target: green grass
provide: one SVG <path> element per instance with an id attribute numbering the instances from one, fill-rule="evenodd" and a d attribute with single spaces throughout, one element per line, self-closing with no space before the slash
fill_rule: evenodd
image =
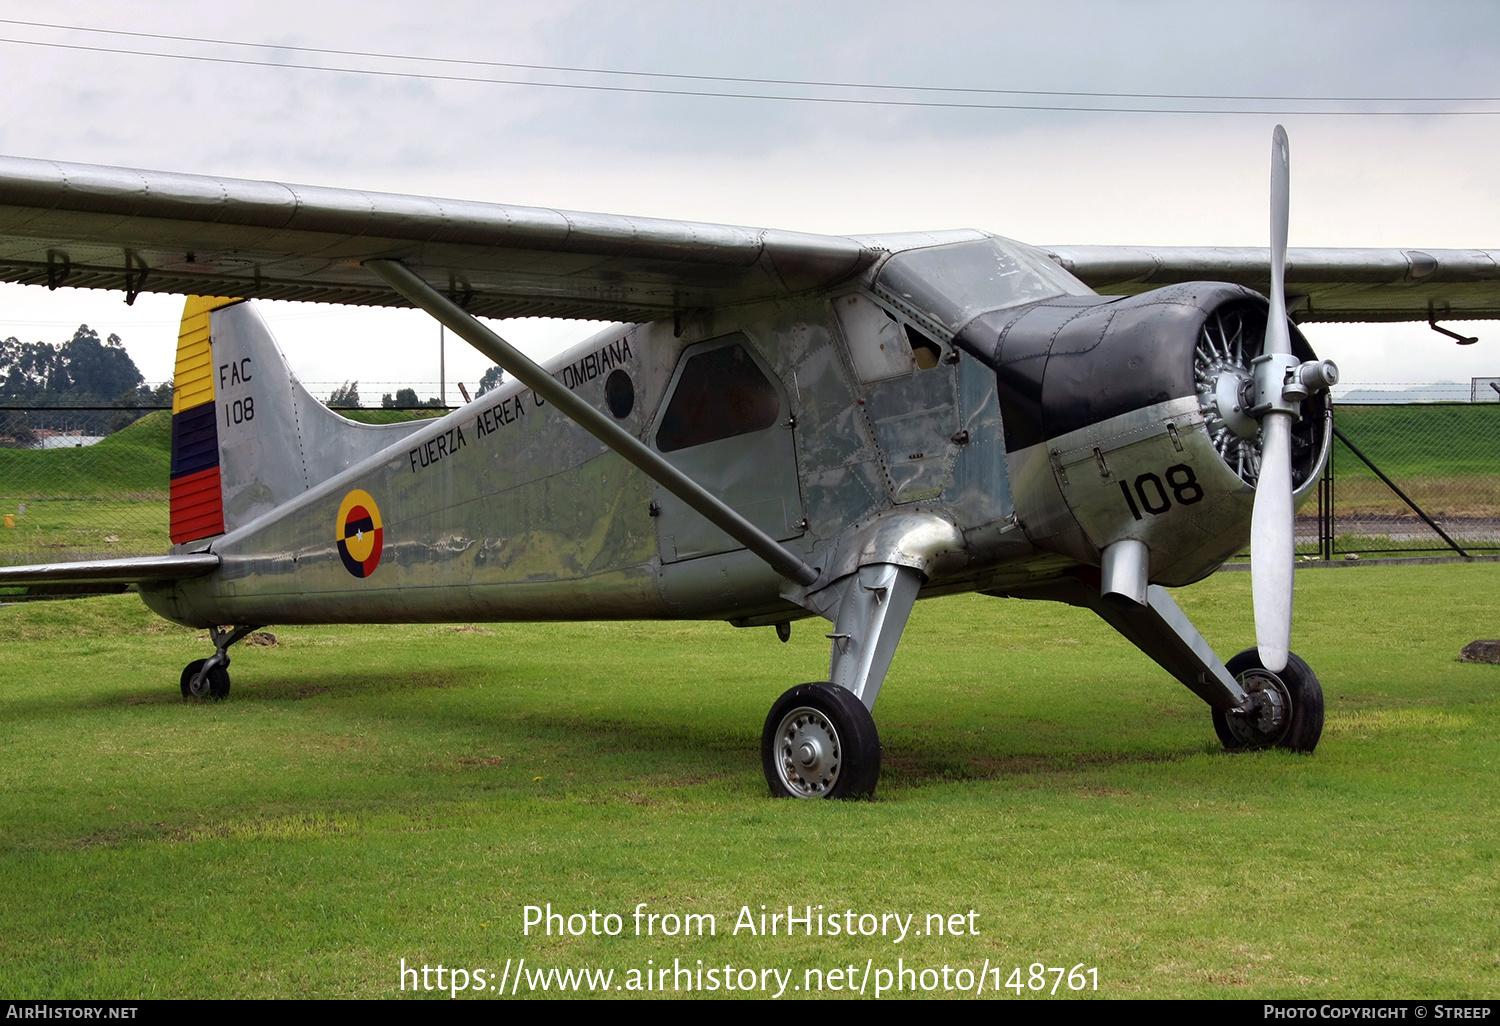
<path id="1" fill-rule="evenodd" d="M 0 500 L 9 512 L 12 498 L 144 497 L 166 499 L 170 468 L 171 414 L 167 411 L 156 411 L 89 447 L 46 450 L 20 450 L 0 448 Z"/>
<path id="2" fill-rule="evenodd" d="M 1404 478 L 1493 477 L 1500 475 L 1500 404 L 1472 404 L 1392 406 L 1371 405 L 1340 405 L 1335 408 L 1335 423 L 1341 431 L 1388 475 L 1399 482 Z M 1374 474 L 1356 457 L 1341 445 L 1336 446 L 1336 473 L 1339 478 L 1373 478 Z"/>
<path id="3" fill-rule="evenodd" d="M 168 493 L 171 421 L 168 411 L 156 411 L 90 447 L 49 450 L 17 450 L 0 448 L 0 513 L 14 515 L 14 527 L 0 526 L 0 566 L 112 556 L 159 554 L 168 551 Z"/>
<path id="4" fill-rule="evenodd" d="M 101 498 L 25 499 L 26 513 L 17 517 L 15 529 L 0 529 L 0 566 L 117 556 L 159 554 L 170 551 L 168 500 L 162 499 L 117 500 Z M 7 498 L 0 498 L 0 511 L 13 512 L 23 503 Z"/>
<path id="5" fill-rule="evenodd" d="M 1337 406 L 1334 419 L 1340 431 L 1432 516 L 1500 517 L 1500 404 L 1395 406 Z M 1361 514 L 1412 516 L 1410 508 L 1377 477 L 1372 470 L 1341 443 L 1335 443 L 1335 502 L 1340 515 Z"/>
<path id="6" fill-rule="evenodd" d="M 1295 646 L 1322 676 L 1329 726 L 1316 756 L 1220 753 L 1204 707 L 1086 611 L 966 595 L 919 604 L 876 711 L 886 754 L 878 799 L 869 803 L 793 803 L 767 799 L 757 751 L 767 707 L 786 686 L 827 673 L 822 622 L 795 623 L 791 644 L 717 623 L 274 628 L 280 647 L 235 649 L 233 695 L 221 704 L 183 703 L 176 695 L 180 666 L 209 651 L 201 634 L 154 620 L 132 596 L 0 608 L 0 992 L 15 996 L 394 996 L 399 961 L 500 970 L 523 955 L 529 967 L 645 967 L 646 960 L 790 969 L 883 966 L 1098 966 L 1101 996 L 1488 997 L 1500 987 L 1497 784 L 1500 779 L 1500 667 L 1456 663 L 1461 644 L 1495 634 L 1500 577 L 1486 564 L 1300 572 Z M 979 937 L 854 938 L 729 936 L 738 909 L 791 904 L 884 912 L 978 912 Z M 702 939 L 521 936 L 521 906 L 550 902 L 556 910 L 715 912 L 720 935 Z M 1223 655 L 1250 644 L 1249 574 L 1223 574 L 1177 596 Z"/>
<path id="7" fill-rule="evenodd" d="M 1500 517 L 1500 404 L 1381 406 L 1337 406 L 1334 419 L 1340 431 L 1433 517 Z M 1335 442 L 1335 504 L 1340 515 L 1368 514 L 1414 516 L 1409 507 L 1342 443 Z M 1435 535 L 1432 540 L 1411 544 L 1440 545 Z"/>
<path id="8" fill-rule="evenodd" d="M 390 424 L 422 419 L 431 419 L 444 416 L 450 411 L 443 409 L 417 410 L 393 410 L 374 407 L 372 408 L 341 408 L 333 411 L 346 419 L 365 424 Z"/>

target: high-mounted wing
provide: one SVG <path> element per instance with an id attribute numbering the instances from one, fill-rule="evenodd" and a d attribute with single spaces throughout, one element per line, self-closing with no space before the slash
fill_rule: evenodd
<path id="1" fill-rule="evenodd" d="M 878 249 L 856 238 L 569 211 L 0 157 L 0 281 L 115 289 L 131 297 L 140 292 L 223 295 L 364 305 L 410 305 L 361 265 L 371 259 L 397 259 L 473 314 L 490 317 L 545 316 L 636 321 L 663 318 L 676 312 L 786 296 L 836 283 L 861 271 L 878 257 Z M 1500 318 L 1500 250 L 1292 249 L 1288 255 L 1286 288 L 1292 315 L 1298 322 Z M 1228 281 L 1266 291 L 1270 280 L 1268 250 L 1257 248 L 1060 246 L 1047 251 L 1085 283 L 1105 294 L 1135 294 L 1168 284 L 1196 280 Z"/>
<path id="2" fill-rule="evenodd" d="M 868 266 L 875 254 L 853 239 L 762 229 L 618 216 L 0 157 L 0 281 L 124 290 L 129 300 L 142 291 L 374 305 L 409 305 L 361 264 L 370 259 L 397 259 L 473 314 L 491 317 L 542 316 L 631 321 L 667 318 L 676 311 L 776 298 L 834 283 Z"/>
<path id="3" fill-rule="evenodd" d="M 1285 285 L 1289 312 L 1296 322 L 1500 319 L 1500 250 L 1291 248 L 1287 254 Z M 1204 280 L 1238 283 L 1266 294 L 1270 287 L 1270 255 L 1266 248 L 1056 246 L 1044 250 L 1087 285 L 1104 294 L 1133 295 L 1175 283 Z"/>

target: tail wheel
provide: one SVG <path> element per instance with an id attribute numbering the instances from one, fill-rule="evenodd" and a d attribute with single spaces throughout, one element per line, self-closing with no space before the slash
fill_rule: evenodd
<path id="1" fill-rule="evenodd" d="M 230 679 L 226 668 L 221 665 L 216 665 L 204 673 L 205 659 L 199 659 L 188 664 L 181 673 L 181 692 L 184 699 L 210 697 L 216 699 L 222 699 L 228 696 L 230 688 Z"/>
<path id="2" fill-rule="evenodd" d="M 787 690 L 772 707 L 765 722 L 762 739 L 763 768 L 773 797 L 846 799 L 872 796 L 879 778 L 880 750 L 877 730 L 870 712 L 850 690 L 828 683 L 808 683 Z"/>
<path id="3" fill-rule="evenodd" d="M 1324 699 L 1320 683 L 1308 664 L 1294 653 L 1289 655 L 1286 667 L 1277 674 L 1265 669 L 1254 647 L 1240 653 L 1227 663 L 1227 670 L 1256 698 L 1254 714 L 1242 715 L 1211 710 L 1215 731 L 1226 749 L 1231 751 L 1273 747 L 1308 753 L 1313 752 L 1320 739 L 1324 721 Z"/>

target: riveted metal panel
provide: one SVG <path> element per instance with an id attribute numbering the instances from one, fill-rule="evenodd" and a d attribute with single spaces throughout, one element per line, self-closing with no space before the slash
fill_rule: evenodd
<path id="1" fill-rule="evenodd" d="M 146 600 L 165 615 L 193 623 L 248 622 L 405 622 L 488 619 L 575 619 L 674 615 L 661 599 L 654 567 L 657 540 L 649 510 L 651 485 L 644 475 L 513 381 L 444 418 L 419 423 L 411 434 L 214 543 L 223 567 L 211 577 L 153 591 Z M 342 499 L 356 488 L 367 493 L 382 515 L 384 538 L 379 562 L 363 580 L 351 576 L 335 545 L 336 517 Z M 619 345 L 632 328 L 612 328 L 562 355 L 551 366 L 555 377 L 572 379 L 576 392 L 605 409 L 604 375 L 576 377 L 568 370 Z M 661 382 L 642 381 L 638 405 L 623 426 L 639 434 L 643 415 L 660 397 Z M 633 346 L 622 366 L 639 378 L 640 366 Z"/>
<path id="2" fill-rule="evenodd" d="M 1227 467 L 1214 449 L 1195 396 L 1157 404 L 1049 440 L 1050 457 L 1067 504 L 1092 545 L 1100 549 L 1120 539 L 1139 539 L 1150 549 L 1150 580 L 1175 585 L 1198 579 L 1215 568 L 1246 539 L 1254 491 Z"/>
<path id="3" fill-rule="evenodd" d="M 1014 511 L 1005 459 L 1004 442 L 994 372 L 976 360 L 965 358 L 957 366 L 961 439 L 951 477 L 943 493 L 944 500 L 962 524 L 975 527 L 1010 517 Z"/>
<path id="4" fill-rule="evenodd" d="M 953 440 L 960 428 L 954 366 L 946 363 L 924 370 L 914 367 L 906 375 L 865 385 L 865 411 L 885 460 L 888 487 L 893 500 L 898 503 L 935 498 L 942 492 L 960 448 Z"/>

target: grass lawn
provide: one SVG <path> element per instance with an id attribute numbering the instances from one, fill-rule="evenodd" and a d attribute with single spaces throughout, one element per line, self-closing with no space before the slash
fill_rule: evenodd
<path id="1" fill-rule="evenodd" d="M 1315 756 L 1221 753 L 1204 706 L 1086 611 L 967 595 L 919 603 L 876 712 L 886 754 L 877 800 L 863 804 L 771 801 L 759 769 L 759 729 L 772 700 L 789 685 L 827 674 L 822 621 L 794 623 L 792 642 L 715 623 L 281 628 L 278 648 L 236 647 L 228 701 L 184 704 L 176 692 L 181 665 L 210 651 L 200 634 L 155 620 L 132 595 L 0 608 L 0 993 L 24 997 L 398 996 L 400 961 L 495 973 L 524 956 L 528 969 L 612 968 L 616 986 L 666 963 L 791 971 L 785 996 L 800 996 L 805 970 L 1003 967 L 987 996 L 1018 966 L 1094 967 L 1104 996 L 1494 997 L 1500 989 L 1500 667 L 1457 663 L 1464 642 L 1500 635 L 1500 576 L 1491 564 L 1300 571 L 1294 646 L 1322 677 L 1329 723 Z M 732 934 L 741 906 L 769 910 L 915 914 L 907 938 Z M 1249 574 L 1222 574 L 1176 595 L 1222 655 L 1251 644 Z M 556 911 L 623 915 L 621 936 L 522 936 L 523 906 L 549 903 Z M 653 912 L 715 914 L 715 937 L 634 937 L 630 912 L 642 901 Z M 928 914 L 973 911 L 978 935 L 920 934 Z"/>
<path id="2" fill-rule="evenodd" d="M 159 410 L 89 447 L 33 451 L 0 448 L 0 514 L 14 514 L 14 526 L 0 526 L 0 566 L 104 557 L 157 554 L 169 551 L 168 522 L 171 420 L 168 412 Z"/>
<path id="3" fill-rule="evenodd" d="M 1469 404 L 1396 406 L 1364 405 L 1336 406 L 1335 425 L 1363 452 L 1433 517 L 1500 517 L 1500 404 Z M 1377 476 L 1342 443 L 1335 442 L 1335 505 L 1340 516 L 1359 514 L 1414 516 L 1411 511 Z M 1442 545 L 1436 536 L 1419 544 Z"/>

